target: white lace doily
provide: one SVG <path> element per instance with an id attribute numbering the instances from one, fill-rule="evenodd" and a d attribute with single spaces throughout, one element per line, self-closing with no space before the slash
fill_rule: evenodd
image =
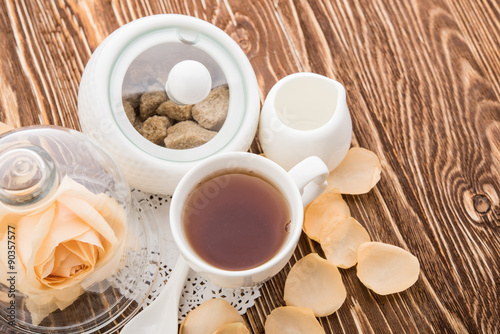
<path id="1" fill-rule="evenodd" d="M 187 313 L 209 299 L 216 298 L 222 298 L 228 301 L 240 314 L 244 314 L 248 308 L 252 307 L 255 301 L 260 295 L 260 286 L 249 288 L 229 289 L 220 287 L 208 281 L 190 269 L 185 287 L 180 299 L 179 310 L 179 323 L 187 314 Z M 155 281 L 153 287 L 144 307 L 147 307 L 158 295 L 162 287 L 168 279 L 173 268 L 180 253 L 176 246 L 170 231 L 169 220 L 169 211 L 171 196 L 154 195 L 142 193 L 143 203 L 139 203 L 141 207 L 152 209 L 157 220 L 161 246 L 161 257 L 158 277 Z"/>

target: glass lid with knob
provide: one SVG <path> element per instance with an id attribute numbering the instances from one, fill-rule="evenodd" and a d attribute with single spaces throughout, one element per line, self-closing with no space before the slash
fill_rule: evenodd
<path id="1" fill-rule="evenodd" d="M 0 182 L 0 201 L 7 205 L 15 207 L 22 208 L 38 203 L 45 198 L 59 186 L 59 176 L 53 160 L 44 149 L 37 146 L 25 145 L 15 145 L 0 154 L 0 175 L 2 175 Z"/>

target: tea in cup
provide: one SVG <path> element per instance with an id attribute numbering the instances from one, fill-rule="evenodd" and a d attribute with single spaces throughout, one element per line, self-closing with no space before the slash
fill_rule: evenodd
<path id="1" fill-rule="evenodd" d="M 318 157 L 309 157 L 287 172 L 271 160 L 251 153 L 236 152 L 219 154 L 201 163 L 189 172 L 180 182 L 174 193 L 170 210 L 170 221 L 173 237 L 181 253 L 193 269 L 217 285 L 232 288 L 256 285 L 265 281 L 280 271 L 292 255 L 301 233 L 303 218 L 303 207 L 325 190 L 328 168 Z"/>

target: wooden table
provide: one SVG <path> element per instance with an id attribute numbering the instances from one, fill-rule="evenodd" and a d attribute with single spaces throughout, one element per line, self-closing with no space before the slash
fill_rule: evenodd
<path id="1" fill-rule="evenodd" d="M 78 129 L 77 104 L 78 87 L 84 67 L 93 51 L 108 34 L 131 20 L 157 13 L 181 13 L 199 17 L 223 29 L 238 43 L 251 61 L 259 82 L 262 102 L 273 85 L 284 76 L 298 71 L 311 71 L 334 78 L 346 86 L 354 133 L 352 144 L 372 150 L 380 157 L 383 169 L 381 181 L 369 194 L 345 197 L 353 216 L 366 227 L 372 239 L 397 245 L 415 254 L 421 262 L 421 277 L 408 291 L 388 296 L 378 296 L 363 286 L 356 276 L 356 268 L 341 271 L 349 296 L 339 312 L 319 320 L 327 333 L 500 333 L 500 201 L 500 2 L 492 0 L 368 0 L 322 1 L 318 0 L 258 1 L 109 0 L 105 1 L 3 0 L 0 4 L 0 120 L 14 126 L 53 124 Z M 293 260 L 281 273 L 261 288 L 262 297 L 245 315 L 254 333 L 263 333 L 265 319 L 272 309 L 284 304 L 282 297 L 284 282 L 291 265 L 304 255 L 322 250 L 303 235 Z"/>

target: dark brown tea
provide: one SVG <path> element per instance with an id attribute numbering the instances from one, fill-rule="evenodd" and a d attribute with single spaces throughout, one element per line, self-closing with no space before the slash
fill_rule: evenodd
<path id="1" fill-rule="evenodd" d="M 188 196 L 182 217 L 183 224 L 188 241 L 195 252 L 206 262 L 218 268 L 228 270 L 243 270 L 256 267 L 264 263 L 274 256 L 282 246 L 287 236 L 287 225 L 290 221 L 290 210 L 284 196 L 271 184 L 259 177 L 247 174 L 233 173 L 214 177 L 203 183 Z"/>

